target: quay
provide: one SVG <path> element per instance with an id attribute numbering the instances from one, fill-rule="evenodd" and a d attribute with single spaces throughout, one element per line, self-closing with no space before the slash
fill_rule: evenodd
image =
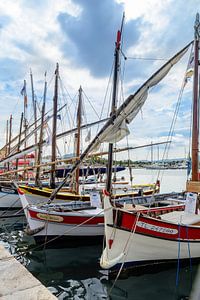
<path id="1" fill-rule="evenodd" d="M 43 286 L 39 280 L 38 280 L 19 262 L 0 244 L 0 299 L 5 300 L 19 300 L 23 299 L 32 300 L 53 300 L 57 299 L 47 288 Z"/>

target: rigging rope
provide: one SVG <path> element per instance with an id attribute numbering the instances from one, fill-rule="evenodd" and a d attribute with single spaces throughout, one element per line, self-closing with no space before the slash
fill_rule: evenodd
<path id="1" fill-rule="evenodd" d="M 129 236 L 126 243 L 123 251 L 124 255 L 122 263 L 119 270 L 113 283 L 109 291 L 108 297 L 109 295 L 110 297 L 113 288 L 114 288 L 115 285 L 123 269 L 125 262 L 126 257 L 127 257 L 130 246 L 130 243 L 129 243 L 132 239 L 134 235 L 137 225 L 138 220 L 140 215 L 140 212 L 137 212 L 136 216 L 135 223 L 133 223 Z"/>
<path id="2" fill-rule="evenodd" d="M 168 156 L 171 144 L 171 143 L 175 129 L 176 122 L 180 106 L 184 89 L 185 85 L 185 75 L 189 65 L 189 61 L 188 59 L 188 63 L 185 71 L 184 78 L 183 77 L 181 88 L 179 93 L 178 98 L 176 105 L 174 114 L 172 120 L 172 121 L 168 135 L 167 140 L 168 143 L 165 144 L 165 146 L 162 158 L 162 163 L 164 162 L 164 158 L 165 160 Z M 161 170 L 158 170 L 157 179 L 158 181 L 160 176 Z M 162 180 L 164 173 L 163 171 L 161 177 L 160 181 L 162 181 Z M 193 48 L 194 47 L 191 47 L 191 50 L 190 57 L 193 49 Z"/>

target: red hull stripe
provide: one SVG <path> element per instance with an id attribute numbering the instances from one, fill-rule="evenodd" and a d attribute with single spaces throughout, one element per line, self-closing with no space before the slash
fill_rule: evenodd
<path id="1" fill-rule="evenodd" d="M 84 224 L 96 225 L 100 223 L 104 223 L 104 217 L 102 216 L 98 216 L 92 219 L 89 219 L 93 216 L 65 216 L 53 214 L 48 214 L 44 212 L 37 212 L 29 209 L 29 213 L 31 218 L 42 221 L 47 220 L 48 220 L 51 222 L 62 224 L 66 224 L 70 225 L 70 224 L 74 225 L 76 224 L 80 224 L 86 221 L 86 220 L 90 220 L 86 223 Z"/>
<path id="2" fill-rule="evenodd" d="M 135 233 L 152 236 L 159 238 L 174 240 L 174 241 L 179 239 L 184 240 L 200 240 L 200 227 L 196 226 L 196 227 L 191 226 L 174 224 L 162 221 L 163 220 L 143 216 L 139 216 L 136 228 Z M 120 229 L 124 230 L 131 231 L 136 220 L 137 216 L 136 214 L 119 211 L 121 212 L 120 223 L 118 219 L 116 226 Z"/>

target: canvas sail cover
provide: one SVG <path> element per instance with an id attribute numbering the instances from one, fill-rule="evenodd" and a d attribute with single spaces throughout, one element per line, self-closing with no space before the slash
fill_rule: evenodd
<path id="1" fill-rule="evenodd" d="M 142 107 L 148 97 L 148 93 L 149 89 L 157 84 L 167 75 L 170 70 L 181 58 L 187 51 L 191 43 L 190 43 L 185 47 L 172 58 L 163 66 L 148 79 L 134 94 L 129 96 L 125 101 L 118 109 L 115 114 L 110 121 L 107 122 L 101 131 L 98 135 L 95 142 L 90 151 L 98 148 L 99 146 L 98 144 L 105 142 L 114 143 L 119 141 L 129 134 L 130 132 L 128 128 L 128 124 L 134 119 Z"/>

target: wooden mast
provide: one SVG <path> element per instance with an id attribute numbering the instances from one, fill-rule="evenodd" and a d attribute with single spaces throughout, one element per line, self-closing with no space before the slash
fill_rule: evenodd
<path id="1" fill-rule="evenodd" d="M 20 126 L 19 136 L 17 150 L 18 152 L 20 150 L 21 136 L 22 132 L 23 120 L 23 111 L 21 115 Z M 18 170 L 18 164 L 19 158 L 16 158 L 16 170 Z"/>
<path id="2" fill-rule="evenodd" d="M 54 89 L 53 106 L 53 116 L 52 135 L 52 157 L 51 161 L 54 162 L 56 159 L 56 140 L 57 122 L 57 111 L 58 93 L 58 86 L 59 70 L 59 66 L 57 62 L 56 66 L 55 75 L 55 85 Z M 55 164 L 53 164 L 51 168 L 50 179 L 50 186 L 53 190 L 55 187 Z"/>
<path id="3" fill-rule="evenodd" d="M 80 85 L 79 92 L 79 97 L 77 113 L 77 132 L 75 134 L 75 139 L 76 153 L 76 157 L 80 158 L 80 139 L 81 131 L 82 113 L 82 88 Z M 79 166 L 76 170 L 75 177 L 75 189 L 77 195 L 79 192 Z"/>
<path id="4" fill-rule="evenodd" d="M 36 163 L 38 166 L 36 170 L 35 185 L 37 186 L 41 186 L 40 175 L 40 168 L 42 153 L 42 144 L 43 138 L 44 120 L 45 113 L 46 95 L 47 87 L 46 76 L 46 72 L 45 75 L 45 83 L 44 87 L 43 102 L 41 116 L 41 124 L 39 140 L 39 144 L 37 154 L 37 163 Z"/>
<path id="5" fill-rule="evenodd" d="M 34 89 L 33 78 L 32 70 L 30 70 L 31 87 L 32 95 L 32 104 L 34 113 L 35 133 L 35 144 L 37 144 L 37 129 L 36 131 L 37 125 L 37 111 L 36 102 Z M 35 151 L 35 162 L 37 158 L 37 148 Z"/>
<path id="6" fill-rule="evenodd" d="M 198 167 L 199 161 L 198 156 L 199 140 L 198 142 L 199 136 L 199 101 L 198 97 L 199 95 L 198 84 L 199 76 L 198 72 L 199 66 L 199 31 L 200 27 L 199 18 L 199 14 L 197 14 L 194 29 L 195 29 L 194 38 L 194 71 L 193 92 L 193 120 L 192 141 L 192 181 L 198 181 Z"/>
<path id="7" fill-rule="evenodd" d="M 8 145 L 9 133 L 9 120 L 7 120 L 6 123 L 6 142 L 5 155 L 5 159 L 8 155 L 8 151 L 9 143 Z M 8 168 L 8 163 L 7 165 L 5 162 L 4 166 L 6 170 L 6 166 L 6 164 Z M 7 170 L 10 171 L 8 169 Z"/>
<path id="8" fill-rule="evenodd" d="M 200 26 L 199 15 L 197 12 L 194 28 L 194 68 L 193 89 L 193 113 L 192 134 L 192 176 L 191 180 L 187 182 L 186 191 L 191 192 L 200 193 L 199 177 L 198 172 L 199 174 L 199 160 L 198 156 L 199 148 L 199 48 Z"/>
<path id="9" fill-rule="evenodd" d="M 115 56 L 114 65 L 114 70 L 113 83 L 112 100 L 111 113 L 111 117 L 114 115 L 117 108 L 117 104 L 118 84 L 119 75 L 120 61 L 120 52 L 121 36 L 123 27 L 124 19 L 124 13 L 123 15 L 121 27 L 121 30 L 118 30 L 117 35 L 117 39 L 115 45 L 115 51 L 114 58 Z M 107 176 L 106 189 L 110 194 L 111 188 L 112 175 L 113 157 L 113 144 L 111 143 L 109 143 L 109 148 L 108 152 L 109 152 L 108 159 Z"/>
<path id="10" fill-rule="evenodd" d="M 9 142 L 8 149 L 8 154 L 10 154 L 11 149 L 11 145 L 12 131 L 12 115 L 10 115 L 9 126 L 9 133 L 8 144 Z M 8 165 L 7 168 L 9 172 L 10 165 L 8 161 Z"/>
<path id="11" fill-rule="evenodd" d="M 24 83 L 22 95 L 24 96 L 24 140 L 25 138 L 24 147 L 25 149 L 27 146 L 26 138 L 27 134 L 28 123 L 27 122 L 27 103 L 28 105 L 27 101 L 28 101 L 27 97 L 26 84 L 26 80 L 24 80 Z M 24 179 L 26 179 L 26 173 L 28 172 L 24 171 Z M 24 164 L 26 161 L 26 155 L 24 155 Z"/>

